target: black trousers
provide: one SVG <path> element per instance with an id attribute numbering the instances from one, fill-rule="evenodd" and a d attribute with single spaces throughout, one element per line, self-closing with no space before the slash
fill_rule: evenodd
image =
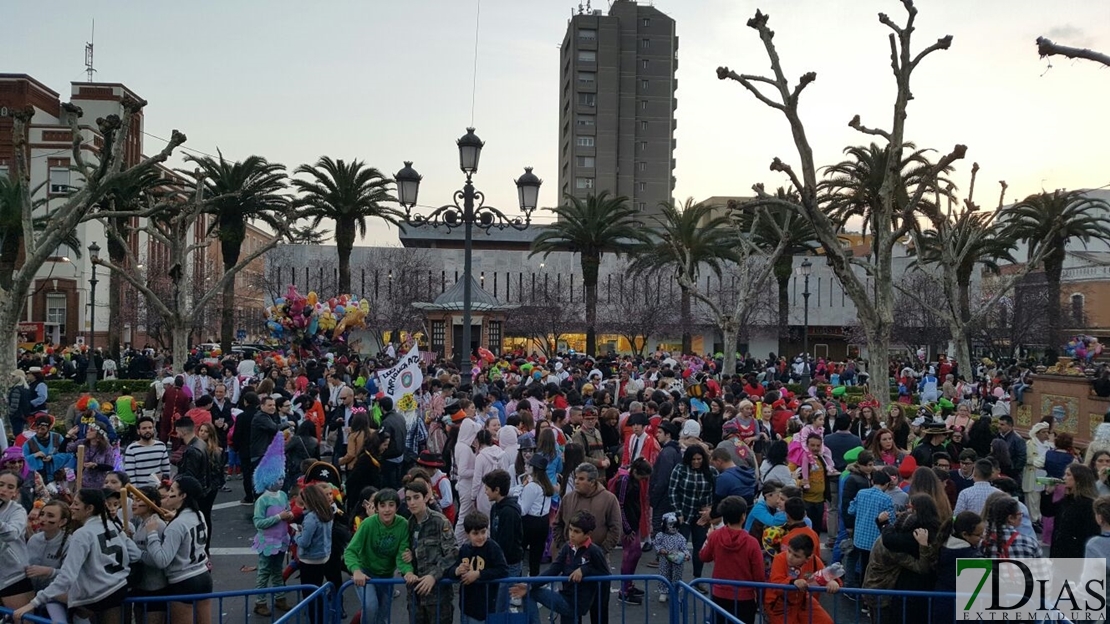
<path id="1" fill-rule="evenodd" d="M 310 564 L 299 561 L 298 566 L 301 584 L 319 587 L 325 583 L 326 563 L 318 564 Z M 309 609 L 309 621 L 313 624 L 317 624 L 324 620 L 323 606 L 323 601 L 319 604 Z M 302 600 L 307 599 L 313 591 L 306 589 L 302 591 Z"/>
<path id="2" fill-rule="evenodd" d="M 245 499 L 253 501 L 255 498 L 255 493 L 253 487 L 253 478 L 254 464 L 248 454 L 240 453 L 240 459 L 242 474 L 242 482 L 245 495 Z"/>
<path id="3" fill-rule="evenodd" d="M 529 576 L 539 576 L 541 562 L 550 530 L 550 522 L 547 516 L 523 516 L 523 545 L 528 553 L 528 564 Z"/>

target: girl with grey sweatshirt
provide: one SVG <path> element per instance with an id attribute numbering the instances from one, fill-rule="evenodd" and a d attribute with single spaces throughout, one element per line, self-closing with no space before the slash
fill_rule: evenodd
<path id="1" fill-rule="evenodd" d="M 160 569 L 164 572 L 168 582 L 164 594 L 170 596 L 189 596 L 212 593 L 212 580 L 205 548 L 208 528 L 202 515 L 200 506 L 205 496 L 203 486 L 196 478 L 186 475 L 179 475 L 163 498 L 163 508 L 177 513 L 165 527 L 164 534 L 158 534 L 158 519 L 154 515 L 144 524 L 148 532 L 146 538 L 146 551 L 143 555 L 143 562 L 149 566 Z M 187 602 L 170 602 L 169 620 L 173 622 L 194 622 L 198 624 L 211 624 L 211 598 Z"/>
<path id="2" fill-rule="evenodd" d="M 19 501 L 23 478 L 12 471 L 2 471 L 0 475 L 0 602 L 9 609 L 18 609 L 28 604 L 33 594 L 33 589 L 25 571 L 28 561 L 28 555 L 26 545 L 27 513 Z"/>
<path id="3" fill-rule="evenodd" d="M 149 549 L 150 541 L 164 541 L 164 535 L 167 524 L 148 505 L 136 498 L 132 504 L 134 532 L 132 538 L 142 554 L 141 560 L 133 565 L 130 577 L 131 597 L 146 597 L 158 595 L 165 595 L 164 590 L 169 584 L 164 569 L 152 564 Z M 150 624 L 162 624 L 165 620 L 167 607 L 165 602 L 143 602 L 134 604 L 135 610 L 134 621 Z M 158 489 L 152 486 L 145 486 L 139 489 L 156 506 L 162 506 L 162 499 Z"/>
<path id="4" fill-rule="evenodd" d="M 123 602 L 127 593 L 127 580 L 130 563 L 138 559 L 139 553 L 133 542 L 116 528 L 109 518 L 103 492 L 97 489 L 85 488 L 79 490 L 70 506 L 71 520 L 78 527 L 70 537 L 67 554 L 61 568 L 50 584 L 34 596 L 30 603 L 16 610 L 14 616 L 15 621 L 20 621 L 24 615 L 64 596 L 71 613 L 76 616 L 89 618 L 93 622 L 120 622 Z"/>
<path id="5" fill-rule="evenodd" d="M 27 543 L 29 565 L 25 569 L 35 591 L 44 590 L 56 577 L 67 554 L 69 537 L 68 527 L 70 516 L 69 507 L 57 500 L 52 500 L 41 508 L 40 517 L 42 530 L 32 535 Z M 63 602 L 50 602 L 45 605 L 46 611 L 52 622 L 63 624 L 67 622 L 67 605 Z"/>

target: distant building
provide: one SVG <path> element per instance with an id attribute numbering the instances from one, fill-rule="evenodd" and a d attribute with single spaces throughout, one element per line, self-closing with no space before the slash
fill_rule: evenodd
<path id="1" fill-rule="evenodd" d="M 675 97 L 678 41 L 674 20 L 654 7 L 629 0 L 615 0 L 606 16 L 599 9 L 571 16 L 560 51 L 559 201 L 568 193 L 580 198 L 603 191 L 626 197 L 642 213 L 654 212 L 660 202 L 671 201 L 675 180 L 673 176 L 677 101 Z"/>

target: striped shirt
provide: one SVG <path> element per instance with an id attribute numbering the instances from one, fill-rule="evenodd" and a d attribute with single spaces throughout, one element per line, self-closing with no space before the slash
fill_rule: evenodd
<path id="1" fill-rule="evenodd" d="M 150 445 L 144 445 L 137 441 L 129 444 L 124 453 L 124 470 L 132 481 L 146 478 L 153 474 L 157 474 L 161 478 L 167 478 L 170 473 L 170 466 L 169 455 L 166 444 L 155 439 Z"/>

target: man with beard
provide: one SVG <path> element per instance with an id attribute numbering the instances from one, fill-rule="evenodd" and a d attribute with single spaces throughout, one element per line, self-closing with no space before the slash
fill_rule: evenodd
<path id="1" fill-rule="evenodd" d="M 148 416 L 137 418 L 136 425 L 138 440 L 127 446 L 124 452 L 124 468 L 130 480 L 136 482 L 146 479 L 152 474 L 156 474 L 161 479 L 168 479 L 170 475 L 170 465 L 168 448 L 165 443 L 156 439 L 154 420 Z"/>

